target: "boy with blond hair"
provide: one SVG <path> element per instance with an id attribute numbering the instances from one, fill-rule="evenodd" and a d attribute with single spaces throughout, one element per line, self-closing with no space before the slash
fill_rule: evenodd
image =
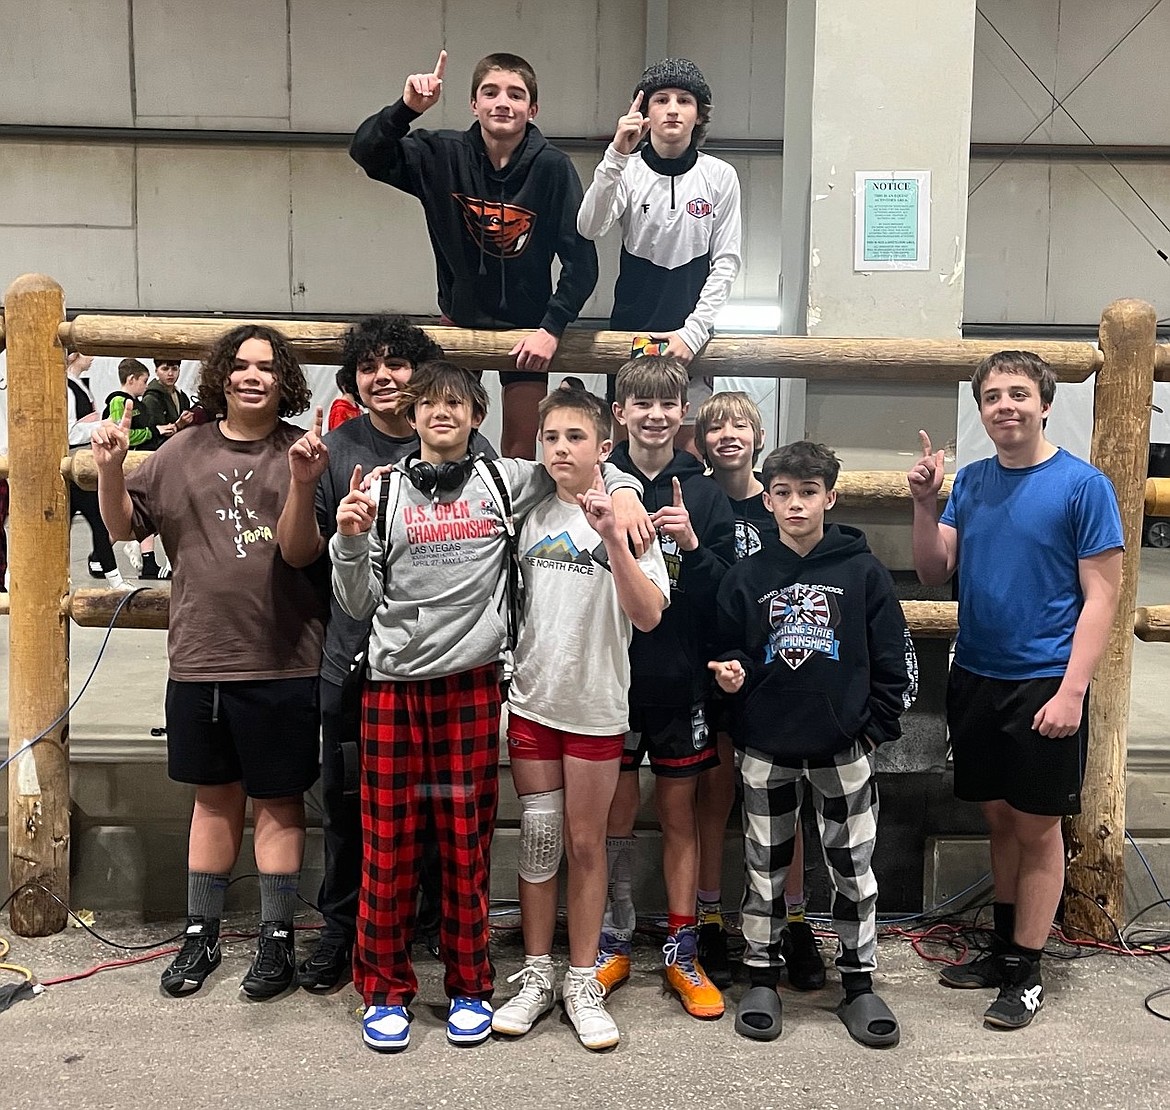
<path id="1" fill-rule="evenodd" d="M 598 467 L 612 449 L 612 419 L 603 401 L 584 391 L 557 389 L 542 401 L 539 411 L 544 464 L 557 489 L 533 509 L 521 531 L 519 548 L 525 589 L 525 608 L 509 699 L 508 743 L 513 778 L 522 809 L 519 849 L 519 887 L 525 955 L 518 994 L 494 1013 L 493 1030 L 520 1036 L 554 1005 L 552 946 L 557 907 L 557 872 L 563 850 L 567 848 L 569 964 L 561 992 L 566 1012 L 584 1046 L 597 1050 L 618 1043 L 618 1028 L 604 1007 L 604 990 L 596 978 L 597 943 L 606 896 L 606 816 L 617 785 L 628 717 L 629 645 L 634 628 L 647 633 L 658 624 L 670 590 L 664 561 L 657 543 L 635 560 L 615 522 Z"/>
<path id="2" fill-rule="evenodd" d="M 656 808 L 662 831 L 662 854 L 668 913 L 668 934 L 664 949 L 667 982 L 693 1017 L 714 1018 L 723 1014 L 724 1001 L 697 959 L 697 915 L 698 835 L 696 819 L 696 794 L 699 775 L 719 760 L 705 720 L 705 703 L 710 687 L 705 662 L 719 581 L 734 559 L 734 522 L 726 497 L 692 454 L 674 447 L 675 437 L 687 411 L 687 368 L 677 359 L 651 355 L 626 362 L 616 377 L 613 412 L 630 437 L 609 456 L 613 464 L 643 483 L 645 505 L 657 530 L 670 577 L 672 604 L 653 633 L 635 633 L 631 646 L 630 725 L 619 784 L 609 815 L 607 847 L 610 891 L 598 961 L 598 977 L 609 991 L 629 976 L 631 939 L 637 922 L 632 895 L 633 830 L 639 804 L 638 769 L 648 754 L 654 776 Z"/>

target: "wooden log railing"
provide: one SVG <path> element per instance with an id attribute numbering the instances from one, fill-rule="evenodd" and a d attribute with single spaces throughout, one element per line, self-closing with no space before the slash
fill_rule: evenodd
<path id="1" fill-rule="evenodd" d="M 222 318 L 178 319 L 84 316 L 65 322 L 61 288 L 38 274 L 14 282 L 6 296 L 13 500 L 13 569 L 22 582 L 10 619 L 10 750 L 14 753 L 68 705 L 67 660 L 68 621 L 107 625 L 121 596 L 96 589 L 67 594 L 68 534 L 62 473 L 88 481 L 85 453 L 70 459 L 66 454 L 63 343 L 89 354 L 196 356 L 239 320 Z M 1089 708 L 1092 757 L 1083 818 L 1071 828 L 1070 888 L 1089 895 L 1069 905 L 1086 931 L 1105 936 L 1097 905 L 1116 917 L 1121 913 L 1124 761 L 1141 513 L 1150 488 L 1142 489 L 1155 362 L 1159 376 L 1170 374 L 1170 354 L 1154 344 L 1153 309 L 1138 302 L 1116 302 L 1103 313 L 1100 348 L 1087 343 L 1027 342 L 1065 382 L 1098 374 L 1093 458 L 1118 488 L 1127 543 L 1121 603 Z M 1004 346 L 1000 341 L 720 336 L 703 351 L 703 368 L 717 374 L 879 382 L 940 382 L 966 380 L 980 360 Z M 62 724 L 34 748 L 18 757 L 9 778 L 10 877 L 14 889 L 26 882 L 42 884 L 68 900 L 68 729 Z M 628 355 L 628 334 L 569 330 L 558 351 L 557 369 L 564 372 L 612 373 Z M 498 368 L 521 333 L 427 328 L 452 359 L 474 368 Z M 337 363 L 346 323 L 275 321 L 305 361 Z M 61 928 L 65 918 L 49 897 L 31 884 L 12 900 L 11 920 L 18 935 L 37 935 Z M 903 477 L 900 473 L 845 476 L 841 497 L 856 504 L 894 506 L 908 503 Z M 906 602 L 907 617 L 920 636 L 952 636 L 955 630 L 955 606 L 949 602 Z M 148 590 L 130 600 L 117 623 L 133 627 L 164 627 L 169 605 L 168 590 Z M 1169 623 L 1160 610 L 1146 608 L 1136 619 L 1147 636 L 1156 639 Z M 1153 504 L 1164 505 L 1163 494 L 1155 487 Z"/>
<path id="2" fill-rule="evenodd" d="M 709 373 L 747 376 L 899 382 L 936 382 L 968 380 L 979 361 L 1003 348 L 1002 342 L 985 340 L 831 339 L 769 335 L 716 336 L 702 351 L 702 365 Z M 88 354 L 197 356 L 228 330 L 248 320 L 221 318 L 173 318 L 81 315 L 59 327 L 60 342 Z M 559 373 L 614 373 L 629 356 L 629 333 L 568 329 L 558 348 L 555 367 Z M 453 361 L 474 369 L 499 369 L 503 355 L 528 333 L 523 331 L 486 331 L 429 326 L 425 329 Z M 268 320 L 264 322 L 282 331 L 304 362 L 337 364 L 348 323 Z M 1049 363 L 1061 381 L 1083 381 L 1101 368 L 1102 353 L 1088 343 L 1045 341 L 1027 345 Z"/>

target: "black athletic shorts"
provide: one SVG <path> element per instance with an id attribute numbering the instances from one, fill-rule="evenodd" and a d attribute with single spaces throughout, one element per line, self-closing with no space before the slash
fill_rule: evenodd
<path id="1" fill-rule="evenodd" d="M 301 794 L 313 785 L 319 774 L 319 738 L 320 726 L 316 677 L 220 682 L 167 682 L 166 707 L 169 777 L 175 781 L 198 785 L 224 785 L 241 781 L 249 798 L 276 798 Z"/>
<path id="2" fill-rule="evenodd" d="M 1011 680 L 987 678 L 952 665 L 947 689 L 947 718 L 953 755 L 955 796 L 966 801 L 980 802 L 1001 800 L 1023 813 L 1050 816 L 1074 815 L 1081 812 L 1081 792 L 1088 745 L 1088 693 L 1085 699 L 1079 731 L 1063 739 L 1042 736 L 1031 727 L 1036 714 L 1060 687 L 1060 677 Z"/>
<path id="3" fill-rule="evenodd" d="M 725 695 L 721 692 L 711 694 L 707 699 L 705 711 L 707 724 L 711 732 L 716 735 L 723 733 L 735 736 L 740 716 L 738 699 Z"/>
<path id="4" fill-rule="evenodd" d="M 640 767 L 648 753 L 651 770 L 655 776 L 684 778 L 693 776 L 719 764 L 715 735 L 707 726 L 704 701 L 700 700 L 689 710 L 671 707 L 630 707 L 630 729 L 627 733 L 621 763 L 621 771 L 632 771 Z"/>

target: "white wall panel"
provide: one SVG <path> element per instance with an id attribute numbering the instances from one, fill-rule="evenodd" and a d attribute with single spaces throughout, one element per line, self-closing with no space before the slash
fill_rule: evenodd
<path id="1" fill-rule="evenodd" d="M 1062 164 L 1052 167 L 1052 249 L 1049 300 L 1052 320 L 1096 322 L 1104 306 L 1117 298 L 1138 297 L 1154 303 L 1159 318 L 1170 316 L 1170 269 L 1131 223 L 1131 219 L 1165 249 L 1170 246 L 1170 238 L 1111 169 L 1099 163 L 1085 166 Z M 1121 169 L 1166 222 L 1170 224 L 1170 178 L 1164 165 L 1125 164 Z"/>
<path id="2" fill-rule="evenodd" d="M 760 0 L 723 0 L 716 9 L 700 0 L 675 0 L 670 4 L 669 53 L 691 58 L 699 66 L 712 90 L 713 110 L 711 136 L 777 138 L 782 136 L 786 5 Z"/>
<path id="3" fill-rule="evenodd" d="M 0 160 L 0 225 L 89 225 L 129 228 L 133 222 L 133 148 L 129 146 L 86 146 L 70 144 L 14 143 L 4 145 Z"/>
<path id="4" fill-rule="evenodd" d="M 964 290 L 964 320 L 990 322 L 1022 321 L 1041 322 L 1050 320 L 1046 297 L 1049 277 L 1050 222 L 1048 162 L 1012 161 L 991 173 L 996 163 L 974 159 L 969 170 L 972 186 L 992 174 L 970 199 L 968 205 L 966 270 Z"/>
<path id="5" fill-rule="evenodd" d="M 127 126 L 133 123 L 131 98 L 128 0 L 0 0 L 0 123 Z"/>
<path id="6" fill-rule="evenodd" d="M 976 142 L 1018 142 L 1053 109 L 1053 101 L 1036 77 L 1062 101 L 1095 143 L 1170 143 L 1170 90 L 1163 76 L 1165 47 L 1170 41 L 1170 7 L 1159 5 L 1133 34 L 1096 67 L 1151 6 L 1148 0 L 1117 0 L 1105 5 L 1096 0 L 1041 0 L 1023 5 L 1009 0 L 980 0 L 976 36 L 972 139 Z M 1061 109 L 1030 138 L 1032 142 L 1083 143 L 1089 141 Z M 1119 105 L 1133 105 L 1135 110 L 1119 110 Z"/>
<path id="7" fill-rule="evenodd" d="M 392 311 L 414 314 L 437 314 L 435 268 L 420 204 L 415 198 L 367 177 L 343 152 L 297 150 L 292 155 L 293 308 L 297 311 L 326 313 Z"/>
<path id="8" fill-rule="evenodd" d="M 290 191 L 289 152 L 282 150 L 147 147 L 139 150 L 138 211 L 141 306 L 146 309 L 289 311 L 289 225 Z"/>
<path id="9" fill-rule="evenodd" d="M 293 130 L 353 131 L 362 120 L 400 96 L 406 75 L 434 67 L 442 41 L 442 5 L 413 8 L 407 16 L 399 6 L 380 0 L 352 0 L 344 4 L 324 4 L 316 0 L 290 0 L 292 123 Z M 443 95 L 465 111 L 458 116 L 461 127 L 466 113 L 466 98 L 461 80 L 446 87 Z M 426 127 L 448 126 L 439 107 L 425 117 Z M 461 60 L 469 75 L 472 61 Z"/>
<path id="10" fill-rule="evenodd" d="M 45 273 L 62 285 L 68 307 L 137 308 L 135 276 L 135 241 L 133 230 L 51 227 L 4 228 L 0 236 L 0 286 L 4 287 L 21 274 L 33 272 Z"/>
<path id="11" fill-rule="evenodd" d="M 1170 44 L 1170 7 L 1162 3 L 1067 99 L 1066 108 L 1095 143 L 1164 144 L 1170 142 L 1170 87 L 1165 74 L 1166 49 Z M 1149 0 L 1111 0 L 1107 5 L 1090 0 L 1065 0 L 1061 9 L 1061 67 L 1058 94 L 1061 98 L 1088 73 L 1151 7 Z M 1088 140 L 1061 114 L 1066 141 L 1079 142 Z"/>
<path id="12" fill-rule="evenodd" d="M 1052 89 L 1057 77 L 1058 0 L 1043 0 L 1022 4 L 1007 0 L 979 0 L 976 17 L 972 105 L 972 142 L 1017 142 L 1050 113 L 1052 100 L 1040 83 L 1011 51 L 1012 46 L 1020 53 L 1048 89 Z M 1053 142 L 1051 125 L 1043 124 L 1032 137 L 1033 142 Z"/>
<path id="13" fill-rule="evenodd" d="M 288 128 L 289 107 L 287 10 L 285 0 L 251 0 L 243 4 L 230 0 L 202 0 L 197 4 L 180 0 L 134 0 L 134 49 L 138 123 L 148 126 L 184 126 L 222 128 Z"/>
<path id="14" fill-rule="evenodd" d="M 770 156 L 757 155 L 749 157 L 740 156 L 727 159 L 735 166 L 740 179 L 743 228 L 743 267 L 732 293 L 732 300 L 748 300 L 778 303 L 781 256 L 781 227 L 782 159 Z"/>

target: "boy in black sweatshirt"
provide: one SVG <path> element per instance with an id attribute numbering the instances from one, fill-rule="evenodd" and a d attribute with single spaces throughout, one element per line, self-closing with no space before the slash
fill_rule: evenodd
<path id="1" fill-rule="evenodd" d="M 685 365 L 675 358 L 652 356 L 631 360 L 617 373 L 613 411 L 630 438 L 613 449 L 609 462 L 642 481 L 644 505 L 657 529 L 671 584 L 670 605 L 652 633 L 635 632 L 631 645 L 630 725 L 619 783 L 609 814 L 607 848 L 610 893 L 599 948 L 597 977 L 608 992 L 630 975 L 630 941 L 636 922 L 631 892 L 633 829 L 639 803 L 638 769 L 648 752 L 655 779 L 655 800 L 663 838 L 663 868 L 668 906 L 668 935 L 664 950 L 667 981 L 691 1016 L 713 1018 L 723 1014 L 724 1000 L 697 960 L 697 919 L 698 837 L 695 797 L 700 773 L 719 762 L 714 740 L 705 723 L 704 707 L 711 679 L 706 670 L 718 584 L 735 558 L 733 513 L 728 499 L 693 456 L 673 446 L 687 408 L 688 375 Z"/>
<path id="2" fill-rule="evenodd" d="M 547 391 L 545 376 L 565 327 L 575 319 L 597 283 L 598 267 L 595 246 L 577 233 L 576 219 L 583 195 L 579 178 L 567 155 L 548 144 L 533 121 L 538 111 L 537 80 L 530 64 L 516 54 L 490 54 L 476 63 L 471 86 L 471 110 L 476 120 L 466 131 L 411 129 L 411 124 L 440 98 L 448 53 L 441 51 L 434 71 L 409 75 L 400 100 L 367 119 L 355 134 L 349 153 L 369 176 L 417 197 L 422 204 L 436 263 L 439 307 L 445 322 L 464 328 L 535 328 L 509 353 L 516 358 L 515 371 L 500 373 L 503 387 L 503 456 L 534 458 L 537 429 L 536 407 Z M 554 255 L 562 268 L 554 293 L 551 274 Z"/>
<path id="3" fill-rule="evenodd" d="M 734 738 L 744 797 L 745 877 L 742 923 L 751 987 L 737 1008 L 736 1030 L 751 1039 L 773 1040 L 781 1031 L 781 1004 L 776 988 L 784 962 L 782 943 L 786 920 L 784 889 L 793 854 L 798 815 L 806 784 L 811 788 L 826 863 L 834 891 L 832 908 L 844 998 L 836 1011 L 852 1036 L 867 1047 L 889 1047 L 901 1036 L 895 1016 L 871 988 L 877 949 L 876 922 L 877 884 L 871 865 L 879 813 L 873 756 L 878 745 L 900 738 L 900 716 L 916 693 L 916 657 L 890 575 L 869 550 L 863 534 L 854 528 L 824 524 L 824 513 L 834 505 L 839 462 L 825 446 L 803 441 L 772 451 L 761 468 L 765 503 L 777 523 L 780 542 L 735 565 L 724 578 L 718 594 L 717 637 L 726 654 L 710 665 L 722 690 L 741 699 L 740 728 Z"/>

